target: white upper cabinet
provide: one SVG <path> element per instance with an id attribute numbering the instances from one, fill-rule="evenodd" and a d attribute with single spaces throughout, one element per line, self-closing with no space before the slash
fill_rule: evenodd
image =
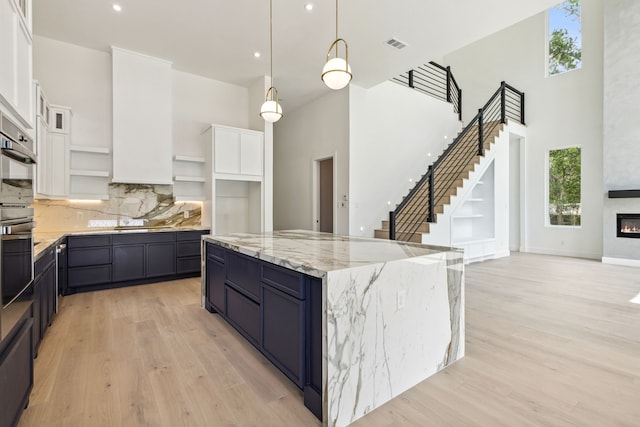
<path id="1" fill-rule="evenodd" d="M 32 55 L 31 10 L 31 0 L 0 0 L 0 58 L 2 58 L 2 65 L 0 69 L 0 103 L 6 111 L 11 114 L 27 128 L 32 128 L 34 116 L 33 111 Z"/>
<path id="2" fill-rule="evenodd" d="M 172 63 L 167 61 L 114 47 L 112 51 L 113 71 L 113 182 L 145 184 L 172 184 Z"/>
<path id="3" fill-rule="evenodd" d="M 214 126 L 213 150 L 214 172 L 220 174 L 246 175 L 259 177 L 263 175 L 264 150 L 263 145 L 264 136 L 262 132 L 253 131 L 244 129 Z"/>

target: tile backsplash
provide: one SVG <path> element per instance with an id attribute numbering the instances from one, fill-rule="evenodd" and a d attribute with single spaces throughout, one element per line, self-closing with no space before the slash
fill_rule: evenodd
<path id="1" fill-rule="evenodd" d="M 34 202 L 35 219 L 38 231 L 81 230 L 88 230 L 109 227 L 136 226 L 153 227 L 176 226 L 201 226 L 201 203 L 175 203 L 173 196 L 173 187 L 169 185 L 123 184 L 110 184 L 108 190 L 109 199 L 102 201 L 76 201 L 39 199 Z"/>

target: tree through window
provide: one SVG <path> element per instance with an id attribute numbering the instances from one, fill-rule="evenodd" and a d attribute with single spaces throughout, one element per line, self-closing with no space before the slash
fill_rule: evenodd
<path id="1" fill-rule="evenodd" d="M 549 151 L 549 224 L 553 225 L 570 226 L 577 226 L 581 225 L 581 148 L 577 147 L 568 148 Z"/>
<path id="2" fill-rule="evenodd" d="M 548 18 L 548 54 L 548 69 L 549 75 L 554 75 L 581 68 L 582 41 L 581 32 L 581 7 L 580 0 L 567 0 L 554 7 L 549 9 Z"/>

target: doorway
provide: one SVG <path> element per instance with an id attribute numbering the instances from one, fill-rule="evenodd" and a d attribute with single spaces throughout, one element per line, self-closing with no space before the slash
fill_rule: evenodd
<path id="1" fill-rule="evenodd" d="M 318 161 L 318 170 L 319 174 L 318 179 L 318 183 L 319 187 L 318 192 L 319 197 L 318 204 L 318 216 L 317 220 L 319 225 L 319 231 L 322 232 L 333 233 L 334 231 L 333 215 L 334 185 L 333 179 L 334 175 L 334 159 L 332 157 Z"/>

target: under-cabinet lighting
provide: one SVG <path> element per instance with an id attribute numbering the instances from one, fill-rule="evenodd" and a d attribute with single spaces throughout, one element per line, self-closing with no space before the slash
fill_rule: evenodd
<path id="1" fill-rule="evenodd" d="M 259 58 L 261 57 L 261 53 L 256 51 L 256 53 L 255 51 L 253 55 L 255 58 Z"/>
<path id="2" fill-rule="evenodd" d="M 200 201 L 192 201 L 182 200 L 178 200 L 173 203 L 175 204 L 184 204 L 188 203 L 195 204 L 201 204 L 204 202 Z"/>
<path id="3" fill-rule="evenodd" d="M 631 303 L 640 304 L 640 293 L 635 296 L 635 297 L 630 300 Z"/>
<path id="4" fill-rule="evenodd" d="M 117 12 L 121 12 L 122 10 L 122 9 L 121 5 L 117 4 L 113 4 L 113 9 Z"/>
<path id="5" fill-rule="evenodd" d="M 311 3 L 307 3 L 305 6 L 305 9 L 308 11 L 312 11 L 314 7 L 315 6 Z"/>
<path id="6" fill-rule="evenodd" d="M 101 201 L 103 200 L 85 199 L 68 199 L 68 202 L 71 203 L 80 203 L 95 204 L 103 202 Z"/>

